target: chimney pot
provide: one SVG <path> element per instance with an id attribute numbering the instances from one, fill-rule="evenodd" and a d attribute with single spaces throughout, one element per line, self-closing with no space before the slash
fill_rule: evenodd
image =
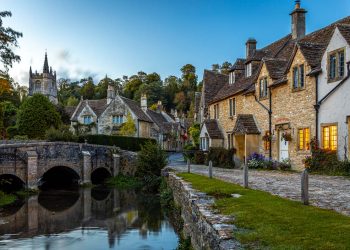
<path id="1" fill-rule="evenodd" d="M 304 37 L 306 32 L 306 28 L 305 15 L 307 12 L 305 9 L 301 8 L 301 5 L 300 0 L 296 0 L 298 1 L 295 1 L 295 8 L 291 14 L 290 13 L 292 20 L 292 38 L 295 39 L 300 39 Z"/>

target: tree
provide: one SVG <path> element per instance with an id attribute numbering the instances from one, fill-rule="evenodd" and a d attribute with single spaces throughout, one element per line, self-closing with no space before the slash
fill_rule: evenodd
<path id="1" fill-rule="evenodd" d="M 50 102 L 48 98 L 40 94 L 35 94 L 31 97 L 26 99 L 22 104 L 19 109 L 16 125 L 17 125 L 19 134 L 28 136 L 28 138 L 36 138 L 40 139 L 44 138 L 45 131 L 51 127 L 58 128 L 61 123 L 61 119 L 59 114 L 56 110 L 55 106 Z"/>
<path id="2" fill-rule="evenodd" d="M 77 106 L 79 104 L 79 100 L 75 97 L 74 96 L 70 96 L 67 100 L 67 105 L 65 106 Z"/>
<path id="3" fill-rule="evenodd" d="M 212 64 L 212 71 L 217 72 L 219 72 L 220 68 L 220 65 L 218 64 Z"/>
<path id="4" fill-rule="evenodd" d="M 85 99 L 93 99 L 93 98 L 95 94 L 95 86 L 93 82 L 92 78 L 89 78 L 83 85 L 81 89 L 81 94 L 84 98 Z"/>
<path id="5" fill-rule="evenodd" d="M 226 61 L 221 65 L 220 70 L 220 72 L 223 74 L 229 74 L 229 71 L 232 66 L 232 64 Z"/>
<path id="6" fill-rule="evenodd" d="M 120 130 L 120 134 L 124 136 L 134 136 L 136 131 L 136 127 L 133 119 L 130 113 L 127 114 L 127 119 L 125 123 L 122 126 Z"/>
<path id="7" fill-rule="evenodd" d="M 20 60 L 20 56 L 16 55 L 13 51 L 14 48 L 18 47 L 18 44 L 17 39 L 23 36 L 22 33 L 16 31 L 9 27 L 3 27 L 3 22 L 2 18 L 8 17 L 12 17 L 12 13 L 8 11 L 2 11 L 4 12 L 0 12 L 0 60 L 3 65 L 4 65 L 5 69 L 6 73 L 7 72 L 9 67 L 13 67 L 12 66 L 14 62 L 19 62 Z"/>
<path id="8" fill-rule="evenodd" d="M 200 140 L 199 142 L 200 136 L 200 124 L 194 124 L 189 128 L 189 132 L 191 137 L 193 141 L 193 144 L 197 147 L 199 147 Z"/>
<path id="9" fill-rule="evenodd" d="M 181 81 L 178 77 L 174 76 L 168 76 L 164 81 L 164 95 L 163 93 L 164 99 L 164 105 L 167 110 L 170 111 L 170 110 L 175 108 L 176 106 L 174 102 L 176 93 L 178 94 Z"/>

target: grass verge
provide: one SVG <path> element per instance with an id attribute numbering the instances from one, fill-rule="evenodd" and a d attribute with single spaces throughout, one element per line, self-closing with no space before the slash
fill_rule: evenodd
<path id="1" fill-rule="evenodd" d="M 222 214 L 235 216 L 234 224 L 240 228 L 234 236 L 248 249 L 345 249 L 350 249 L 350 217 L 345 216 L 332 211 L 309 206 L 305 206 L 298 202 L 281 198 L 262 191 L 246 189 L 238 185 L 197 175 L 184 173 L 179 175 L 185 180 L 192 183 L 193 187 L 198 190 L 204 192 L 217 198 L 215 206 Z M 232 198 L 230 194 L 240 194 L 240 198 Z"/>

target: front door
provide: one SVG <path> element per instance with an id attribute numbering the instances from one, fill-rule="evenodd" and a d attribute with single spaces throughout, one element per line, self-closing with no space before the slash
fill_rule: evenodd
<path id="1" fill-rule="evenodd" d="M 283 133 L 281 130 L 279 133 L 279 161 L 282 161 L 289 158 L 288 145 L 288 141 L 285 141 L 282 136 L 283 134 Z"/>

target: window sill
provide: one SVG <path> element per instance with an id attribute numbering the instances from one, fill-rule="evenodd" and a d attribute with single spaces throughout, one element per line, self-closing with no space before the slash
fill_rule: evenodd
<path id="1" fill-rule="evenodd" d="M 344 75 L 343 77 L 337 77 L 332 79 L 328 78 L 327 81 L 327 83 L 332 83 L 340 81 L 344 79 Z"/>
<path id="2" fill-rule="evenodd" d="M 263 96 L 265 97 L 259 97 L 259 100 L 267 100 L 268 98 L 268 96 Z"/>
<path id="3" fill-rule="evenodd" d="M 299 92 L 305 90 L 305 87 L 301 88 L 292 88 L 292 92 Z"/>

